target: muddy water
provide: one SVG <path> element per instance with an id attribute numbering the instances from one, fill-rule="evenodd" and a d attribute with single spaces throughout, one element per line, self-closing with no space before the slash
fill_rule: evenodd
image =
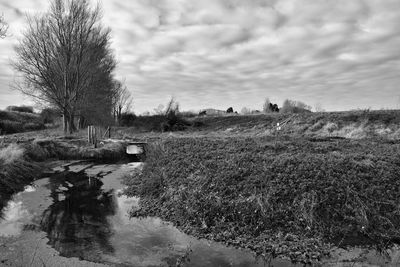
<path id="1" fill-rule="evenodd" d="M 4 255 L 4 259 L 0 257 L 1 263 L 5 263 L 9 266 L 30 264 L 30 266 L 56 265 L 63 266 L 91 266 L 90 263 L 100 263 L 115 266 L 176 266 L 180 264 L 184 266 L 294 266 L 288 261 L 276 259 L 268 263 L 257 259 L 251 253 L 205 240 L 199 240 L 181 232 L 170 224 L 154 217 L 129 219 L 128 211 L 138 205 L 138 198 L 129 198 L 121 194 L 122 185 L 120 179 L 126 173 L 140 167 L 140 163 L 115 165 L 96 165 L 79 163 L 64 165 L 54 170 L 58 172 L 48 178 L 39 180 L 14 197 L 3 211 L 3 218 L 0 222 L 0 237 L 4 238 L 4 254 L 0 248 L 0 255 Z M 16 255 L 19 246 L 23 258 Z M 10 248 L 16 246 L 10 251 L 6 250 L 8 241 Z M 65 259 L 74 259 L 73 263 Z M 38 239 L 44 242 L 34 241 Z"/>

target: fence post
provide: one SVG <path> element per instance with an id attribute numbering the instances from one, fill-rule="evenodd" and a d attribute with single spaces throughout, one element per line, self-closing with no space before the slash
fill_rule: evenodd
<path id="1" fill-rule="evenodd" d="M 91 143 L 91 126 L 89 125 L 87 129 L 89 130 L 87 130 L 88 138 L 88 143 Z"/>
<path id="2" fill-rule="evenodd" d="M 93 137 L 94 141 L 93 139 L 94 148 L 98 147 L 97 146 L 97 134 L 96 127 L 93 127 L 94 132 Z"/>

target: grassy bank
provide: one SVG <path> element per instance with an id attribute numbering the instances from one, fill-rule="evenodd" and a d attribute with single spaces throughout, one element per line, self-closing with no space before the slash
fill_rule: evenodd
<path id="1" fill-rule="evenodd" d="M 135 119 L 130 127 L 113 127 L 112 136 L 116 138 L 161 139 L 168 136 L 180 137 L 185 136 L 190 137 L 209 136 L 219 137 L 223 136 L 238 137 L 253 137 L 283 135 L 288 135 L 298 137 L 340 137 L 352 139 L 381 138 L 392 140 L 400 139 L 400 110 L 377 110 L 373 111 L 365 110 L 360 110 L 356 111 L 336 112 L 328 112 L 297 114 L 286 114 L 276 113 L 249 115 L 201 116 L 183 117 L 188 125 L 180 129 L 176 129 L 171 132 L 168 130 L 162 131 L 162 116 L 140 116 Z M 277 132 L 277 123 L 281 123 L 281 129 Z M 283 126 L 282 127 L 282 122 L 286 122 Z"/>
<path id="2" fill-rule="evenodd" d="M 7 201 L 11 195 L 20 191 L 28 184 L 33 181 L 40 172 L 40 165 L 36 163 L 30 161 L 25 154 L 25 150 L 21 147 L 15 144 L 13 144 L 5 148 L 0 150 L 0 211 L 2 210 Z"/>
<path id="3" fill-rule="evenodd" d="M 27 185 L 36 179 L 38 179 L 45 168 L 44 162 L 48 160 L 108 160 L 115 161 L 125 158 L 125 148 L 123 144 L 119 143 L 107 143 L 98 148 L 94 148 L 87 145 L 85 141 L 80 139 L 60 138 L 52 140 L 46 139 L 40 139 L 18 144 L 13 143 L 4 148 L 0 149 L 0 212 L 12 195 L 22 190 Z"/>
<path id="4" fill-rule="evenodd" d="M 31 131 L 41 130 L 45 128 L 43 121 L 39 114 L 29 113 L 24 112 L 6 111 L 0 110 L 0 134 L 10 134 L 22 132 Z"/>
<path id="5" fill-rule="evenodd" d="M 197 125 L 202 125 L 196 130 L 207 131 L 223 131 L 232 134 L 246 134 L 250 135 L 259 134 L 270 135 L 275 133 L 277 123 L 288 122 L 281 127 L 280 133 L 301 136 L 317 136 L 328 137 L 335 136 L 356 139 L 380 137 L 391 139 L 400 139 L 400 110 L 377 110 L 373 111 L 365 110 L 358 111 L 333 112 L 294 114 L 285 114 L 275 113 L 255 115 L 240 115 L 209 117 L 200 117 L 192 119 Z"/>
<path id="6" fill-rule="evenodd" d="M 132 212 L 133 216 L 156 215 L 170 221 L 188 233 L 251 249 L 260 254 L 270 253 L 289 257 L 294 260 L 306 262 L 319 259 L 328 253 L 331 241 L 339 245 L 354 244 L 371 244 L 385 246 L 399 241 L 400 211 L 400 142 L 374 139 L 354 140 L 331 138 L 290 138 L 282 137 L 278 140 L 271 137 L 246 138 L 234 137 L 230 138 L 170 138 L 150 146 L 143 171 L 126 178 L 128 194 L 141 196 L 142 210 Z"/>

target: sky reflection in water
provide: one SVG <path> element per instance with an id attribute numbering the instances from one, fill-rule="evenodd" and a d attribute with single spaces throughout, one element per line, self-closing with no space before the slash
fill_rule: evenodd
<path id="1" fill-rule="evenodd" d="M 119 179 L 124 173 L 141 165 L 133 165 L 100 165 L 87 168 L 75 168 L 78 172 L 68 171 L 56 174 L 34 190 L 29 189 L 14 200 L 10 202 L 5 212 L 6 217 L 0 224 L 0 236 L 3 232 L 19 234 L 23 228 L 24 224 L 28 224 L 34 215 L 30 213 L 29 205 L 24 205 L 41 196 L 48 197 L 52 201 L 42 210 L 39 229 L 47 233 L 49 244 L 66 257 L 75 257 L 95 262 L 110 263 L 125 266 L 163 266 L 174 265 L 188 251 L 190 262 L 186 266 L 264 266 L 264 262 L 257 262 L 252 254 L 216 243 L 203 240 L 198 240 L 181 232 L 170 224 L 154 217 L 129 219 L 128 210 L 138 205 L 139 198 L 130 198 L 120 194 L 123 186 Z M 273 266 L 286 266 L 291 265 L 286 261 L 276 260 Z"/>

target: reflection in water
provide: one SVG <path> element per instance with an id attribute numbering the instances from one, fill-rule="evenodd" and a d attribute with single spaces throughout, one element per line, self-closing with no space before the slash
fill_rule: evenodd
<path id="1" fill-rule="evenodd" d="M 49 244 L 66 257 L 78 257 L 86 260 L 120 266 L 175 266 L 179 262 L 184 262 L 183 266 L 237 267 L 252 266 L 295 266 L 288 261 L 277 259 L 273 259 L 267 263 L 258 260 L 250 253 L 210 241 L 196 239 L 181 232 L 170 224 L 154 217 L 138 218 L 129 218 L 128 213 L 131 208 L 138 205 L 139 198 L 129 198 L 119 193 L 123 187 L 119 179 L 128 171 L 140 167 L 140 164 L 126 165 L 85 165 L 79 164 L 64 166 L 65 172 L 53 175 L 49 178 L 37 180 L 34 187 L 27 187 L 24 192 L 14 195 L 4 211 L 4 220 L 0 219 L 0 236 L 23 235 L 25 231 L 41 229 L 47 233 Z M 321 265 L 340 266 L 349 266 L 355 263 L 364 266 L 388 266 L 398 266 L 398 260 L 400 256 L 399 247 L 390 252 L 389 260 L 378 255 L 375 250 L 353 248 L 349 251 L 345 250 L 334 251 L 332 259 L 325 261 Z"/>
<path id="2" fill-rule="evenodd" d="M 3 220 L 0 221 L 0 236 L 15 236 L 19 234 L 27 220 L 29 220 L 31 216 L 28 211 L 24 206 L 22 201 L 9 201 L 8 205 L 4 210 L 2 216 Z"/>
<path id="3" fill-rule="evenodd" d="M 17 207 L 16 203 L 13 203 L 16 201 L 10 200 L 12 197 L 12 192 L 7 191 L 5 188 L 0 188 L 0 220 L 9 220 L 8 218 L 13 215 L 9 215 L 16 212 L 15 210 L 21 207 Z M 28 192 L 33 192 L 36 190 L 34 186 L 29 185 L 25 187 L 23 192 L 21 193 Z M 0 232 L 0 236 L 2 235 Z"/>
<path id="4" fill-rule="evenodd" d="M 32 219 L 34 214 L 29 210 L 30 206 L 23 201 L 28 195 L 32 195 L 36 190 L 36 187 L 29 185 L 24 188 L 24 191 L 14 195 L 11 200 L 1 205 L 2 209 L 0 213 L 0 236 L 15 236 L 19 235 L 24 228 Z"/>
<path id="5" fill-rule="evenodd" d="M 237 266 L 265 266 L 264 261 L 259 261 L 250 253 L 213 242 L 196 239 L 181 232 L 170 224 L 154 217 L 140 218 L 129 218 L 128 213 L 131 208 L 138 205 L 139 198 L 130 198 L 120 194 L 123 187 L 119 179 L 128 171 L 141 166 L 140 164 L 126 165 L 68 166 L 65 172 L 55 174 L 50 178 L 36 181 L 37 188 L 29 188 L 26 192 L 9 204 L 11 208 L 6 220 L 0 223 L 0 230 L 12 232 L 4 226 L 5 222 L 18 227 L 16 232 L 25 231 L 21 225 L 40 224 L 39 228 L 47 233 L 48 243 L 65 257 L 77 257 L 88 261 L 105 263 L 120 266 L 176 266 L 177 262 L 184 262 L 183 266 L 216 266 L 220 267 Z M 291 266 L 290 262 L 277 259 L 272 262 L 273 266 Z"/>
<path id="6" fill-rule="evenodd" d="M 110 226 L 107 220 L 107 216 L 112 215 L 115 209 L 113 199 L 113 190 L 105 191 L 100 190 L 103 184 L 97 177 L 89 177 L 83 172 L 64 172 L 55 176 L 50 179 L 49 187 L 51 191 L 50 195 L 53 200 L 53 204 L 44 212 L 41 227 L 43 231 L 47 232 L 50 245 L 59 251 L 62 256 L 73 256 L 87 259 L 90 254 L 89 260 L 95 260 L 99 258 L 91 252 L 96 251 L 103 253 L 113 253 L 113 248 L 108 241 L 112 233 Z"/>
<path id="7" fill-rule="evenodd" d="M 48 186 L 51 192 L 52 204 L 44 211 L 41 227 L 48 235 L 50 245 L 59 251 L 61 255 L 69 257 L 78 257 L 85 260 L 131 266 L 163 266 L 174 265 L 190 250 L 191 266 L 264 266 L 264 264 L 255 262 L 255 258 L 249 253 L 202 240 L 199 240 L 184 234 L 170 224 L 164 222 L 160 219 L 152 217 L 140 219 L 136 218 L 130 219 L 128 213 L 131 208 L 138 205 L 139 198 L 130 198 L 120 194 L 122 185 L 119 179 L 126 172 L 139 165 L 124 165 L 119 168 L 114 168 L 112 173 L 103 171 L 111 166 L 102 165 L 83 170 L 77 173 L 73 172 L 65 172 L 52 177 Z"/>

